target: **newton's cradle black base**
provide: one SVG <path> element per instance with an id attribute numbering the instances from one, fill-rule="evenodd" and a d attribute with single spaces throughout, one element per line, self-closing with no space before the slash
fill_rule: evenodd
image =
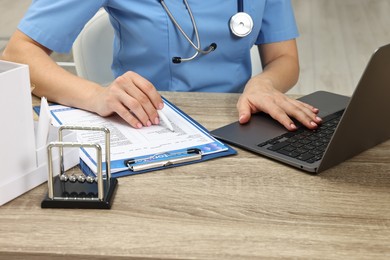
<path id="1" fill-rule="evenodd" d="M 103 200 L 98 200 L 98 186 L 96 182 L 92 183 L 84 182 L 85 183 L 65 181 L 65 182 L 60 180 L 59 176 L 54 177 L 54 198 L 50 199 L 47 194 L 44 199 L 41 203 L 41 208 L 70 208 L 93 209 L 110 209 L 112 205 L 118 182 L 116 178 L 109 179 L 109 184 L 105 179 L 102 186 L 107 187 Z"/>

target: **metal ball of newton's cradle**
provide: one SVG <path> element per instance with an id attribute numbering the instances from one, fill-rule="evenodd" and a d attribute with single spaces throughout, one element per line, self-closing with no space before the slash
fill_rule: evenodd
<path id="1" fill-rule="evenodd" d="M 95 178 L 91 176 L 87 176 L 86 179 L 87 182 L 89 183 L 93 183 L 95 180 Z"/>
<path id="2" fill-rule="evenodd" d="M 77 181 L 77 177 L 76 176 L 72 174 L 72 175 L 69 176 L 69 181 L 74 183 L 75 182 Z"/>
<path id="3" fill-rule="evenodd" d="M 68 180 L 68 176 L 65 174 L 61 174 L 60 176 L 60 180 L 64 182 L 66 182 Z"/>
<path id="4" fill-rule="evenodd" d="M 82 183 L 83 183 L 87 180 L 86 179 L 85 175 L 81 174 L 77 177 L 77 180 Z"/>

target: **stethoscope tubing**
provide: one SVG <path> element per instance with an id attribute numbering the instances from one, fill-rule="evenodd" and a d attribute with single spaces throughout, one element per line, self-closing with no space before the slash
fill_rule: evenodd
<path id="1" fill-rule="evenodd" d="M 244 12 L 244 5 L 243 0 L 238 0 L 237 7 L 238 5 L 237 9 L 238 7 L 238 12 Z"/>
<path id="2" fill-rule="evenodd" d="M 173 57 L 173 63 L 179 63 L 183 61 L 189 61 L 194 59 L 200 54 L 207 54 L 215 50 L 217 46 L 216 43 L 211 43 L 206 50 L 202 50 L 201 45 L 198 29 L 191 9 L 187 1 L 188 0 L 183 0 L 190 17 L 193 28 L 195 33 L 196 41 L 196 45 L 185 32 L 180 25 L 176 20 L 163 0 L 159 0 L 162 6 L 168 15 L 171 20 L 179 31 L 196 51 L 190 58 Z M 237 14 L 233 15 L 230 20 L 230 28 L 233 34 L 239 37 L 244 37 L 251 33 L 253 26 L 253 21 L 249 14 L 244 12 L 244 0 L 237 0 Z"/>
<path id="3" fill-rule="evenodd" d="M 186 7 L 188 11 L 194 30 L 197 44 L 196 45 L 184 31 L 180 25 L 176 20 L 165 3 L 164 0 L 160 0 L 160 2 L 163 7 L 170 18 L 176 27 L 190 44 L 196 51 L 191 57 L 187 58 L 183 58 L 175 57 L 180 59 L 180 61 L 188 61 L 192 60 L 197 57 L 200 53 L 203 54 L 207 54 L 214 50 L 216 48 L 214 47 L 210 47 L 206 50 L 202 50 L 201 45 L 198 29 L 191 9 L 187 1 L 188 0 L 183 0 Z"/>

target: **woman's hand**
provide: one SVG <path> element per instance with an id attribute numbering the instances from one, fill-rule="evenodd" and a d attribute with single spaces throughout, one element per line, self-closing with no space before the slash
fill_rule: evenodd
<path id="1" fill-rule="evenodd" d="M 159 119 L 157 109 L 162 109 L 164 105 L 161 96 L 150 82 L 135 72 L 127 72 L 115 79 L 108 87 L 99 89 L 96 98 L 96 102 L 95 112 L 102 116 L 107 116 L 113 113 L 116 113 L 128 123 L 135 128 L 140 128 L 154 124 L 159 124 Z"/>
<path id="2" fill-rule="evenodd" d="M 299 63 L 296 42 L 294 39 L 286 41 L 259 45 L 259 51 L 263 67 L 263 72 L 253 77 L 248 81 L 242 94 L 238 101 L 237 106 L 239 117 L 239 122 L 243 124 L 249 121 L 252 113 L 261 112 L 267 113 L 273 118 L 279 122 L 286 128 L 291 131 L 296 130 L 297 127 L 291 118 L 295 118 L 305 126 L 310 129 L 315 129 L 322 120 L 317 115 L 319 110 L 310 105 L 288 97 L 283 93 L 289 90 L 297 82 L 299 74 Z"/>
<path id="3" fill-rule="evenodd" d="M 291 118 L 295 118 L 305 126 L 310 129 L 315 129 L 322 120 L 317 115 L 319 110 L 310 105 L 288 97 L 284 94 L 274 88 L 271 81 L 260 77 L 253 77 L 247 84 L 243 93 L 239 99 L 237 105 L 239 116 L 239 122 L 243 124 L 249 121 L 252 113 L 260 112 L 264 112 L 268 114 L 273 118 L 279 122 L 286 128 L 291 131 L 297 130 L 297 127 Z"/>

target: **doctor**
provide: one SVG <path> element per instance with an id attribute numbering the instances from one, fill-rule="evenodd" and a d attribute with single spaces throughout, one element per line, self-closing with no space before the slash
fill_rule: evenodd
<path id="1" fill-rule="evenodd" d="M 297 82 L 299 71 L 298 57 L 295 39 L 298 35 L 290 0 L 204 0 L 94 0 L 90 1 L 70 0 L 34 0 L 3 53 L 2 59 L 28 64 L 30 68 L 31 82 L 35 85 L 34 94 L 38 96 L 46 96 L 50 101 L 91 111 L 103 116 L 117 113 L 133 127 L 140 128 L 159 123 L 158 110 L 164 106 L 159 91 L 242 92 L 237 104 L 239 122 L 244 123 L 249 122 L 252 112 L 265 111 L 291 131 L 297 129 L 291 118 L 295 118 L 309 128 L 316 128 L 321 121 L 317 114 L 319 110 L 307 104 L 289 98 L 283 94 Z M 107 88 L 76 76 L 62 69 L 49 57 L 52 52 L 69 52 L 76 37 L 91 17 L 102 7 L 109 13 L 111 23 L 115 30 L 114 51 L 112 69 L 116 78 Z M 250 49 L 254 44 L 258 45 L 264 72 L 251 78 Z"/>

